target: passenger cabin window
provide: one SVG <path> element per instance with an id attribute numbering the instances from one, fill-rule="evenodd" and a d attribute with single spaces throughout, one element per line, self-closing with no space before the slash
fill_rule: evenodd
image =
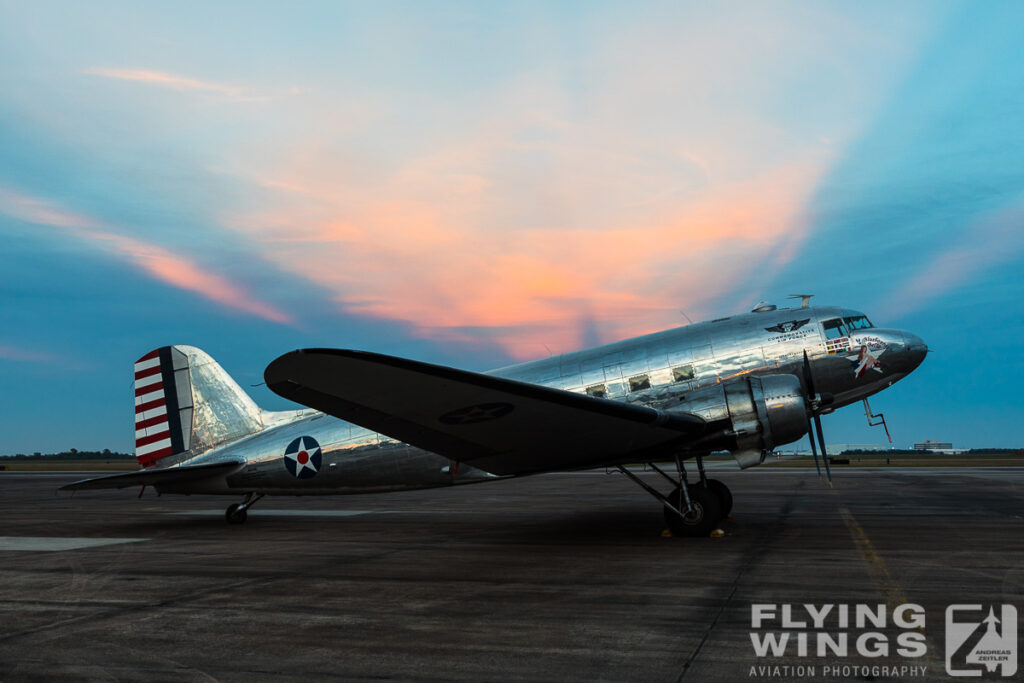
<path id="1" fill-rule="evenodd" d="M 632 377 L 629 380 L 630 392 L 640 391 L 651 387 L 650 381 L 648 375 L 645 374 Z"/>
<path id="2" fill-rule="evenodd" d="M 841 319 L 833 319 L 824 322 L 823 325 L 827 339 L 835 339 L 848 336 L 848 334 Z"/>
<path id="3" fill-rule="evenodd" d="M 672 369 L 673 377 L 673 382 L 687 381 L 692 380 L 695 376 L 694 370 L 692 365 L 682 365 L 684 366 L 679 366 Z"/>
<path id="4" fill-rule="evenodd" d="M 863 315 L 848 317 L 843 320 L 851 331 L 855 330 L 871 328 L 873 326 L 866 316 Z"/>
<path id="5" fill-rule="evenodd" d="M 587 395 L 600 398 L 607 398 L 607 388 L 605 384 L 597 384 L 586 387 L 585 391 Z"/>

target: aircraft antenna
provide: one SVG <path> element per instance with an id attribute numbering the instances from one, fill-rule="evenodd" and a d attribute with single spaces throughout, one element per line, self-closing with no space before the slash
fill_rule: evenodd
<path id="1" fill-rule="evenodd" d="M 549 357 L 553 357 L 555 355 L 551 350 L 546 344 L 542 343 L 542 344 L 549 354 Z"/>
<path id="2" fill-rule="evenodd" d="M 686 313 L 681 308 L 679 311 L 683 317 L 687 320 L 688 324 L 693 324 L 692 321 Z"/>
<path id="3" fill-rule="evenodd" d="M 801 299 L 801 308 L 810 308 L 810 299 L 815 295 L 811 294 L 791 294 L 787 297 L 793 299 L 797 298 Z"/>

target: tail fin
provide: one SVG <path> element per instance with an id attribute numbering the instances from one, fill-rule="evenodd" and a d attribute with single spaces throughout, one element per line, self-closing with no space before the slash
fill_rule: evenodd
<path id="1" fill-rule="evenodd" d="M 216 446 L 260 431 L 263 427 L 261 411 L 252 400 L 224 370 L 207 354 L 196 347 L 177 345 L 159 348 L 141 357 L 135 364 L 135 408 L 136 458 L 143 467 L 150 467 L 161 461 L 161 466 L 181 463 Z"/>

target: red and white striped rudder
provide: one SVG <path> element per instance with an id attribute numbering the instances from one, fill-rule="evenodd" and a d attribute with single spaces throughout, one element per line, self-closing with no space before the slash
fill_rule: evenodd
<path id="1" fill-rule="evenodd" d="M 205 352 L 193 346 L 175 345 L 162 347 L 146 354 L 136 361 L 134 367 L 135 421 L 135 445 L 137 461 L 144 467 L 173 465 L 195 457 L 219 445 L 262 430 L 262 413 L 252 400 L 222 368 Z"/>
<path id="2" fill-rule="evenodd" d="M 189 446 L 187 442 L 191 429 L 192 397 L 188 374 L 187 357 L 168 346 L 150 352 L 137 360 L 134 367 L 135 407 L 135 439 L 136 457 L 143 467 L 152 466 L 159 460 L 171 455 L 187 451 Z M 179 357 L 180 374 L 175 375 L 175 356 Z"/>

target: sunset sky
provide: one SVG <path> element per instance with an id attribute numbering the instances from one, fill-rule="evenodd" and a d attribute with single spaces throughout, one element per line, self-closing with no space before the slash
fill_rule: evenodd
<path id="1" fill-rule="evenodd" d="M 365 349 L 480 370 L 680 325 L 749 310 L 759 299 L 784 305 L 792 292 L 812 292 L 816 302 L 862 309 L 879 325 L 913 330 L 936 350 L 913 376 L 872 401 L 887 416 L 898 447 L 925 439 L 951 440 L 958 446 L 1022 446 L 1024 360 L 1024 2 L 787 3 L 413 2 L 234 3 L 0 2 L 0 454 L 77 448 L 131 450 L 131 361 L 162 344 L 189 343 L 207 350 L 267 409 L 289 405 L 258 384 L 268 361 L 295 347 L 326 346 Z M 855 405 L 825 419 L 829 442 L 880 442 Z"/>

